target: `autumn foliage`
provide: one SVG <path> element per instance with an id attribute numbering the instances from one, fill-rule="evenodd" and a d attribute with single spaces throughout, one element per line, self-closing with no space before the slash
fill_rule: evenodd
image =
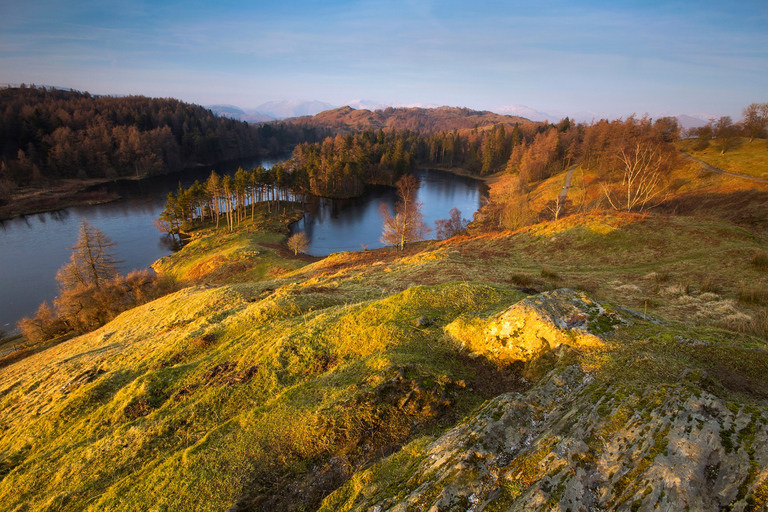
<path id="1" fill-rule="evenodd" d="M 133 271 L 126 275 L 119 274 L 117 261 L 112 250 L 115 244 L 104 234 L 83 219 L 77 242 L 72 248 L 71 260 L 58 271 L 59 295 L 54 301 L 52 307 L 45 302 L 41 304 L 33 317 L 24 317 L 17 325 L 28 340 L 37 342 L 51 339 L 68 332 L 84 333 L 100 327 L 122 312 L 166 294 L 174 288 L 172 283 L 157 276 L 149 270 Z"/>

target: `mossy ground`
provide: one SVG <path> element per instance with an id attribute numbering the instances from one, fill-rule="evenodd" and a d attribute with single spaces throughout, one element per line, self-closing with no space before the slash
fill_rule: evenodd
<path id="1" fill-rule="evenodd" d="M 223 510 L 234 503 L 277 510 L 348 509 L 360 494 L 396 497 L 398 481 L 408 480 L 427 443 L 494 395 L 523 385 L 513 376 L 526 374 L 529 385 L 556 364 L 578 363 L 601 383 L 618 382 L 643 388 L 675 381 L 686 371 L 690 390 L 703 389 L 743 405 L 766 401 L 766 359 L 765 296 L 744 289 L 768 289 L 768 273 L 753 261 L 768 250 L 766 239 L 747 228 L 718 218 L 644 214 L 585 213 L 511 232 L 480 234 L 410 245 L 403 252 L 394 249 L 336 254 L 321 260 L 292 258 L 280 245 L 285 236 L 248 222 L 230 234 L 205 232 L 180 253 L 158 263 L 158 269 L 195 285 L 125 313 L 95 332 L 59 343 L 19 360 L 8 361 L 0 376 L 0 500 L 8 510 Z M 443 333 L 444 326 L 456 319 L 491 316 L 531 293 L 565 286 L 584 290 L 596 299 L 634 310 L 634 326 L 619 330 L 605 347 L 525 367 L 496 368 L 491 362 L 470 355 Z M 506 496 L 512 500 L 521 490 L 510 480 Z M 376 461 L 391 454 L 397 465 L 376 465 Z"/>

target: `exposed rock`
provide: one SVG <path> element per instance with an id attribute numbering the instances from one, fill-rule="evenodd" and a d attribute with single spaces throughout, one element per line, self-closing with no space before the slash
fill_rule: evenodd
<path id="1" fill-rule="evenodd" d="M 628 320 L 610 308 L 588 298 L 585 294 L 564 288 L 530 297 L 515 304 L 504 311 L 488 319 L 476 319 L 459 318 L 446 327 L 446 332 L 461 342 L 472 351 L 500 360 L 516 360 L 529 361 L 561 345 L 594 347 L 602 344 L 601 337 L 618 326 L 628 324 Z"/>
<path id="2" fill-rule="evenodd" d="M 619 387 L 599 385 L 576 365 L 555 371 L 526 394 L 506 393 L 486 403 L 473 417 L 431 443 L 417 468 L 406 481 L 387 483 L 399 492 L 379 502 L 366 500 L 362 492 L 351 510 L 412 511 L 468 511 L 567 510 L 753 510 L 760 510 L 755 495 L 765 486 L 768 475 L 768 413 L 751 407 L 737 407 L 707 393 L 695 392 L 682 386 L 666 389 L 647 389 L 634 392 Z"/>

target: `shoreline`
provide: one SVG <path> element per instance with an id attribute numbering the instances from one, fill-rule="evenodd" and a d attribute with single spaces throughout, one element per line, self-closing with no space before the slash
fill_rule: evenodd
<path id="1" fill-rule="evenodd" d="M 10 220 L 19 217 L 56 211 L 76 206 L 89 206 L 109 203 L 121 199 L 119 194 L 102 190 L 90 190 L 96 187 L 116 180 L 105 179 L 101 180 L 92 180 L 76 183 L 70 182 L 43 189 L 25 188 L 14 196 L 9 203 L 0 207 L 0 221 Z"/>
<path id="2" fill-rule="evenodd" d="M 198 170 L 204 168 L 214 168 L 231 163 L 252 158 L 272 158 L 272 156 L 258 154 L 253 156 L 221 161 L 214 164 L 191 164 L 179 170 L 150 176 L 145 174 L 137 176 L 123 176 L 115 178 L 91 178 L 84 180 L 70 179 L 52 180 L 49 185 L 39 188 L 29 186 L 20 188 L 16 190 L 7 204 L 0 206 L 0 221 L 10 220 L 19 217 L 55 211 L 78 206 L 91 206 L 113 202 L 122 198 L 119 194 L 94 189 L 110 183 L 124 182 L 136 182 L 151 178 L 155 176 L 179 174 L 189 170 Z"/>
<path id="3" fill-rule="evenodd" d="M 498 181 L 504 173 L 503 171 L 490 175 L 485 176 L 472 174 L 460 167 L 452 167 L 448 168 L 436 166 L 421 166 L 416 169 L 433 170 L 443 172 L 447 172 L 455 175 L 469 178 L 484 182 L 488 186 Z"/>

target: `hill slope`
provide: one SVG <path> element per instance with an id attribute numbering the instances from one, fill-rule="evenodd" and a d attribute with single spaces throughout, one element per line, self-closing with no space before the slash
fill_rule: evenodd
<path id="1" fill-rule="evenodd" d="M 247 282 L 219 285 L 220 273 L 203 279 L 203 283 L 127 312 L 98 331 L 65 342 L 3 368 L 0 377 L 0 418 L 5 432 L 0 443 L 0 501 L 11 510 L 412 510 L 436 506 L 441 510 L 518 510 L 582 504 L 627 509 L 727 506 L 758 510 L 768 497 L 768 386 L 764 294 L 751 301 L 739 301 L 744 283 L 768 290 L 768 275 L 752 262 L 768 248 L 765 240 L 726 222 L 665 216 L 585 215 L 524 229 L 420 244 L 403 252 L 384 250 L 334 255 L 284 274 L 244 273 Z M 539 332 L 547 344 L 524 344 L 518 333 Z M 528 296 L 537 319 L 512 307 Z M 165 266 L 185 269 L 184 250 Z M 243 245 L 243 233 L 221 242 L 222 255 L 228 243 Z M 567 291 L 538 295 L 562 287 L 589 291 L 587 295 Z"/>
<path id="2" fill-rule="evenodd" d="M 445 131 L 462 130 L 494 125 L 503 123 L 512 126 L 516 123 L 525 123 L 531 121 L 518 116 L 501 115 L 486 111 L 476 111 L 466 108 L 444 107 L 430 108 L 390 108 L 372 111 L 363 109 L 356 110 L 348 106 L 322 112 L 314 116 L 300 117 L 285 121 L 288 123 L 321 128 L 329 128 L 337 132 L 348 133 L 371 130 L 402 130 L 406 129 L 427 134 Z"/>

